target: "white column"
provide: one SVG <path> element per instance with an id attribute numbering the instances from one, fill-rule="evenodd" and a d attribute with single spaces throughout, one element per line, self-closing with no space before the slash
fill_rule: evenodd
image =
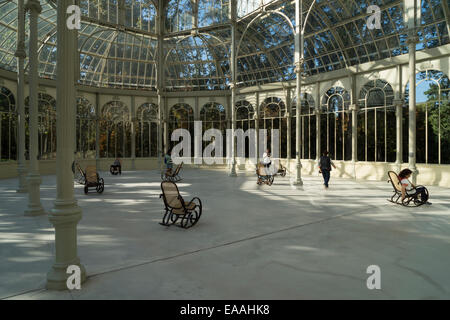
<path id="1" fill-rule="evenodd" d="M 420 0 L 404 0 L 405 22 L 408 28 L 408 38 L 407 40 L 409 56 L 409 65 L 408 69 L 409 77 L 409 145 L 408 156 L 409 162 L 408 167 L 413 172 L 412 179 L 413 184 L 416 184 L 418 171 L 416 165 L 416 73 L 416 45 L 418 41 L 416 26 L 417 26 L 417 21 L 420 21 L 420 16 L 421 12 L 420 7 Z"/>
<path id="2" fill-rule="evenodd" d="M 320 98 L 320 82 L 316 82 L 316 98 L 315 105 L 316 125 L 316 161 L 318 164 L 318 161 L 321 155 L 321 119 Z"/>
<path id="3" fill-rule="evenodd" d="M 77 252 L 77 225 L 82 216 L 82 211 L 74 197 L 74 187 L 73 176 L 71 172 L 71 164 L 73 152 L 73 143 L 75 132 L 73 108 L 76 104 L 75 69 L 66 67 L 76 60 L 77 48 L 77 30 L 69 30 L 66 25 L 66 20 L 69 16 L 66 12 L 67 6 L 75 4 L 75 0 L 58 0 L 57 5 L 57 137 L 57 197 L 54 204 L 54 208 L 51 210 L 49 219 L 55 228 L 55 261 L 47 276 L 46 288 L 53 290 L 67 290 L 67 268 L 71 265 L 76 265 L 80 267 L 82 283 L 85 279 L 85 269 L 81 264 Z"/>
<path id="4" fill-rule="evenodd" d="M 259 129 L 259 94 L 257 91 L 255 94 L 255 105 L 254 109 L 255 119 L 255 136 L 256 134 L 255 141 L 256 144 L 255 149 L 255 166 L 257 169 L 258 161 L 259 163 L 260 151 L 259 144 L 260 140 Z"/>
<path id="5" fill-rule="evenodd" d="M 157 76 L 156 83 L 158 99 L 158 109 L 157 144 L 158 162 L 159 170 L 162 171 L 162 158 L 164 154 L 162 137 L 163 123 L 164 119 L 163 114 L 164 110 L 164 94 L 163 94 L 165 86 L 164 79 L 164 12 L 164 8 L 166 4 L 164 0 L 158 0 L 158 8 L 156 28 L 157 33 L 158 37 L 157 57 L 158 61 L 157 70 Z M 166 140 L 167 127 L 164 121 L 164 139 Z M 164 147 L 166 152 L 168 151 L 166 141 L 164 141 Z"/>
<path id="6" fill-rule="evenodd" d="M 396 70 L 397 74 L 398 88 L 397 92 L 395 96 L 397 98 L 393 102 L 395 107 L 396 123 L 396 161 L 395 163 L 397 168 L 397 172 L 400 172 L 402 166 L 403 158 L 403 127 L 402 118 L 403 120 L 402 109 L 404 102 L 402 98 L 403 97 L 402 92 L 403 85 L 402 76 L 402 68 L 399 63 Z"/>
<path id="7" fill-rule="evenodd" d="M 416 184 L 416 182 L 418 171 L 416 165 L 416 76 L 415 72 L 416 60 L 416 50 L 417 36 L 411 34 L 408 40 L 409 56 L 409 164 L 408 166 L 411 171 L 413 171 L 412 180 L 413 184 Z"/>
<path id="8" fill-rule="evenodd" d="M 131 120 L 131 170 L 135 170 L 136 149 L 136 133 L 135 126 L 137 117 L 136 114 L 135 96 L 131 96 L 131 111 L 132 115 Z"/>
<path id="9" fill-rule="evenodd" d="M 30 150 L 29 155 L 30 159 L 29 166 L 28 182 L 29 192 L 29 198 L 28 207 L 25 212 L 25 215 L 30 216 L 37 216 L 45 213 L 40 200 L 40 185 L 42 181 L 39 171 L 38 150 L 38 32 L 38 15 L 41 13 L 42 9 L 38 0 L 29 0 L 26 4 L 26 8 L 30 13 L 30 25 L 29 48 L 29 120 L 29 133 L 30 137 L 29 146 Z M 72 140 L 69 144 L 73 144 Z"/>
<path id="10" fill-rule="evenodd" d="M 158 134 L 157 141 L 157 147 L 159 166 L 159 170 L 162 171 L 163 169 L 162 167 L 163 163 L 162 158 L 163 158 L 165 153 L 164 153 L 162 137 L 163 127 L 162 129 L 164 119 L 163 114 L 164 103 L 164 99 L 162 95 L 161 90 L 158 90 L 158 115 L 157 136 Z"/>
<path id="11" fill-rule="evenodd" d="M 301 82 L 302 78 L 303 58 L 303 34 L 302 29 L 303 25 L 302 14 L 302 0 L 295 0 L 295 20 L 296 24 L 295 31 L 295 50 L 294 57 L 295 61 L 296 83 L 297 109 L 296 107 L 296 172 L 295 177 L 293 183 L 295 185 L 304 185 L 301 177 L 301 169 L 302 167 L 300 155 L 301 147 L 300 116 L 301 102 Z"/>
<path id="12" fill-rule="evenodd" d="M 291 93 L 289 89 L 287 92 L 286 98 L 287 104 L 287 112 L 286 116 L 287 122 L 287 167 L 290 171 L 291 150 L 291 128 L 292 108 L 292 102 Z"/>
<path id="13" fill-rule="evenodd" d="M 100 111 L 101 113 L 100 106 L 100 98 L 99 93 L 96 93 L 96 108 L 95 127 L 96 132 L 95 151 L 96 166 L 98 170 L 99 169 L 100 161 L 100 143 L 99 145 L 100 137 L 100 131 L 99 127 Z"/>
<path id="14" fill-rule="evenodd" d="M 231 0 L 230 10 L 231 24 L 231 56 L 230 54 L 232 80 L 230 85 L 231 91 L 231 149 L 231 165 L 229 175 L 231 177 L 236 177 L 236 145 L 235 140 L 236 118 L 235 112 L 236 98 L 236 83 L 237 79 L 236 50 L 236 12 L 237 8 L 236 4 L 236 0 Z"/>
<path id="15" fill-rule="evenodd" d="M 24 93 L 25 81 L 24 76 L 25 72 L 24 67 L 24 61 L 26 57 L 25 44 L 25 23 L 24 0 L 18 0 L 18 22 L 17 45 L 17 49 L 14 55 L 18 58 L 17 85 L 17 100 L 18 120 L 17 118 L 18 126 L 18 171 L 19 181 L 17 192 L 24 193 L 28 191 L 27 178 L 26 180 L 27 171 L 25 161 L 25 116 Z"/>

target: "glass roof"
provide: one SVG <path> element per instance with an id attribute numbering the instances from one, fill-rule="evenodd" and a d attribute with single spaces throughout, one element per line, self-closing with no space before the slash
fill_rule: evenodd
<path id="1" fill-rule="evenodd" d="M 157 1 L 145 0 L 80 0 L 82 15 L 82 27 L 79 33 L 80 67 L 80 83 L 93 86 L 155 90 L 156 84 L 157 41 L 156 18 L 158 10 Z M 374 61 L 407 53 L 407 37 L 403 14 L 403 0 L 317 0 L 306 22 L 304 49 L 304 67 L 306 76 L 327 72 L 370 61 Z M 231 78 L 229 60 L 230 56 L 231 28 L 229 17 L 230 0 L 198 0 L 197 5 L 191 0 L 164 1 L 164 50 L 165 86 L 168 91 L 219 90 L 227 89 Z M 237 79 L 240 87 L 295 79 L 294 65 L 294 38 L 292 28 L 295 24 L 295 2 L 291 0 L 237 0 L 237 42 L 239 46 L 237 54 Z M 417 50 L 436 47 L 449 43 L 447 15 L 450 0 L 422 0 L 421 21 Z M 39 40 L 39 73 L 41 77 L 54 79 L 56 74 L 56 0 L 40 0 L 43 10 L 39 18 L 38 30 Z M 16 64 L 17 0 L 0 2 L 0 68 L 16 71 Z M 381 29 L 369 30 L 366 24 L 368 6 L 374 4 L 381 8 Z M 304 19 L 313 0 L 303 0 Z M 267 15 L 259 10 L 264 4 Z M 26 26 L 27 39 L 29 31 Z"/>

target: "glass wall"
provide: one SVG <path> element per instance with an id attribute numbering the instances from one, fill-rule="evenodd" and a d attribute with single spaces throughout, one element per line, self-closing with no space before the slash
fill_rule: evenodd
<path id="1" fill-rule="evenodd" d="M 80 97 L 77 100 L 76 130 L 76 157 L 85 159 L 86 158 L 94 159 L 96 155 L 95 147 L 96 149 L 96 117 L 95 108 L 86 98 Z"/>
<path id="2" fill-rule="evenodd" d="M 151 103 L 145 103 L 139 107 L 136 113 L 136 157 L 157 157 L 158 137 L 158 105 Z"/>
<path id="3" fill-rule="evenodd" d="M 177 129 L 184 129 L 188 130 L 191 136 L 191 149 L 192 155 L 194 152 L 194 113 L 192 108 L 190 105 L 183 103 L 178 103 L 173 106 L 170 110 L 169 115 L 169 143 L 170 149 L 179 142 L 172 142 L 171 139 L 172 132 Z"/>
<path id="4" fill-rule="evenodd" d="M 100 150 L 100 157 L 109 158 L 120 158 L 131 157 L 131 130 L 130 113 L 128 107 L 123 102 L 117 101 L 111 101 L 103 106 L 101 113 L 101 118 L 99 122 L 100 138 L 99 144 Z"/>
<path id="5" fill-rule="evenodd" d="M 358 161 L 396 162 L 396 121 L 395 106 L 393 105 L 394 97 L 394 93 L 390 84 L 383 80 L 378 79 L 367 82 L 360 91 L 359 101 L 357 141 L 358 145 Z"/>
<path id="6" fill-rule="evenodd" d="M 321 113 L 321 150 L 323 151 L 327 150 L 330 154 L 330 157 L 335 160 L 351 160 L 352 156 L 351 151 L 352 146 L 351 141 L 351 112 L 349 112 L 350 96 L 348 92 L 343 87 L 332 87 L 326 92 L 322 98 Z"/>
<path id="7" fill-rule="evenodd" d="M 17 143 L 16 138 L 17 122 L 15 100 L 14 96 L 10 90 L 5 87 L 0 87 L 0 161 L 17 160 Z"/>
<path id="8" fill-rule="evenodd" d="M 450 84 L 448 76 L 442 72 L 437 70 L 428 70 L 416 73 L 416 104 L 417 108 L 416 117 L 416 130 L 417 134 L 416 147 L 417 163 L 431 163 L 446 164 L 450 163 L 450 107 L 449 96 Z M 403 129 L 403 158 L 404 162 L 408 162 L 408 123 L 409 84 L 407 84 L 405 94 L 405 101 Z"/>
<path id="9" fill-rule="evenodd" d="M 260 105 L 259 124 L 259 129 L 266 129 L 267 137 L 266 141 L 268 150 L 269 148 L 273 156 L 278 152 L 278 157 L 283 158 L 287 158 L 287 128 L 286 107 L 284 102 L 280 98 L 274 97 L 270 97 L 265 99 L 263 103 Z M 278 150 L 273 150 L 272 143 L 272 129 L 279 129 L 279 137 L 278 142 L 279 146 Z"/>
<path id="10" fill-rule="evenodd" d="M 40 160 L 55 159 L 56 157 L 56 100 L 49 94 L 40 92 L 38 95 L 38 155 Z M 26 145 L 27 155 L 29 152 L 29 96 L 25 100 L 26 128 Z"/>
<path id="11" fill-rule="evenodd" d="M 237 102 L 235 106 L 236 110 L 236 129 L 241 129 L 245 132 L 249 129 L 255 129 L 255 119 L 254 121 L 255 112 L 254 108 L 251 103 L 245 100 L 242 100 Z M 250 158 L 249 149 L 249 139 L 245 139 L 244 148 L 244 153 L 246 158 Z"/>
<path id="12" fill-rule="evenodd" d="M 223 156 L 226 157 L 226 131 L 227 127 L 226 114 L 225 108 L 220 104 L 213 102 L 209 102 L 203 106 L 200 112 L 200 119 L 202 122 L 202 130 L 203 134 L 209 129 L 217 129 L 221 131 L 223 139 Z M 203 147 L 202 151 L 206 149 L 204 148 L 212 142 L 206 141 L 202 142 Z"/>
<path id="13" fill-rule="evenodd" d="M 301 96 L 300 125 L 301 148 L 300 153 L 300 157 L 303 159 L 316 159 L 316 116 L 314 112 L 315 108 L 315 102 L 311 95 L 307 93 L 302 93 Z M 292 102 L 291 113 L 291 157 L 296 158 L 296 118 L 297 98 L 295 97 Z"/>

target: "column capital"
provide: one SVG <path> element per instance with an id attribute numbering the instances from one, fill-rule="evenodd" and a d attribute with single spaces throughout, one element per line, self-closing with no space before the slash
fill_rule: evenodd
<path id="1" fill-rule="evenodd" d="M 416 36 L 408 36 L 408 40 L 407 38 L 406 42 L 408 45 L 411 44 L 417 44 L 419 42 L 419 38 Z"/>
<path id="2" fill-rule="evenodd" d="M 300 61 L 295 62 L 295 70 L 294 68 L 295 73 L 299 74 L 300 72 L 301 74 L 304 68 L 303 67 L 304 59 L 302 58 L 300 59 L 298 60 Z"/>
<path id="3" fill-rule="evenodd" d="M 402 107 L 404 104 L 404 100 L 400 99 L 395 99 L 394 101 L 393 99 L 393 104 L 394 106 L 398 106 Z"/>
<path id="4" fill-rule="evenodd" d="M 349 106 L 349 111 L 358 111 L 359 108 L 357 104 L 353 104 Z"/>
<path id="5" fill-rule="evenodd" d="M 42 12 L 42 7 L 39 0 L 28 0 L 25 5 L 25 10 L 29 10 L 31 14 L 32 12 L 39 14 Z"/>
<path id="6" fill-rule="evenodd" d="M 236 86 L 237 88 L 236 83 L 231 82 L 229 85 L 229 88 L 232 90 L 236 88 Z"/>
<path id="7" fill-rule="evenodd" d="M 418 30 L 417 28 L 408 28 L 407 31 L 408 39 L 407 37 L 406 43 L 409 44 L 415 44 L 419 42 L 419 37 L 417 36 Z"/>
<path id="8" fill-rule="evenodd" d="M 26 58 L 26 54 L 25 45 L 23 41 L 21 41 L 17 43 L 17 48 L 15 53 L 15 57 L 19 58 L 24 59 Z"/>

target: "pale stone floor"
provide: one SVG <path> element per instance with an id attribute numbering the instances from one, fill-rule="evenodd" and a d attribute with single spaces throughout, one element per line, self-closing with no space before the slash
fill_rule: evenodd
<path id="1" fill-rule="evenodd" d="M 187 230 L 172 226 L 168 229 L 158 224 L 162 216 L 163 203 L 160 198 L 160 179 L 157 171 L 124 172 L 121 177 L 102 173 L 106 180 L 105 193 L 84 195 L 82 186 L 76 186 L 76 197 L 83 212 L 83 218 L 78 226 L 80 259 L 86 268 L 89 278 L 80 290 L 58 292 L 44 290 L 46 274 L 53 262 L 54 234 L 47 216 L 23 217 L 28 196 L 15 193 L 17 179 L 0 180 L 0 298 L 25 299 L 450 299 L 450 208 L 449 189 L 430 187 L 432 206 L 406 208 L 386 202 L 392 187 L 386 182 L 355 181 L 333 178 L 330 190 L 324 190 L 319 176 L 305 176 L 303 187 L 291 187 L 288 178 L 277 177 L 273 186 L 257 186 L 254 174 L 239 172 L 238 178 L 230 178 L 225 171 L 191 169 L 182 171 L 184 179 L 179 185 L 184 197 L 200 196 L 204 204 L 203 216 L 196 226 Z M 51 210 L 55 196 L 55 176 L 44 176 L 42 187 L 42 201 L 46 210 Z M 381 269 L 381 290 L 368 290 L 366 285 L 368 265 L 378 265 Z"/>

